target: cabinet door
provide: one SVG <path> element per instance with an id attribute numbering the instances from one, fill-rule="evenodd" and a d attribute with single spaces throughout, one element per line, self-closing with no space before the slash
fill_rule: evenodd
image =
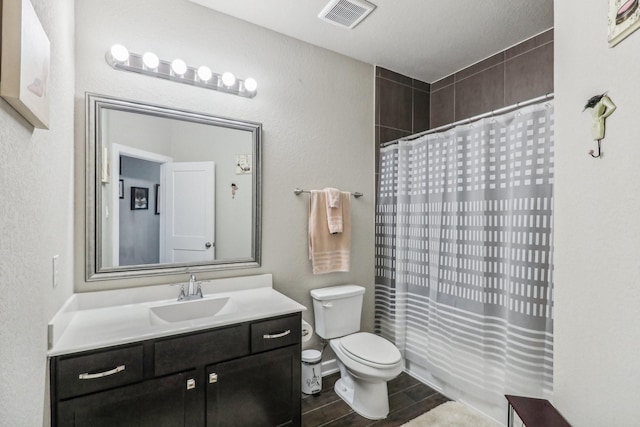
<path id="1" fill-rule="evenodd" d="M 183 373 L 142 382 L 60 402 L 58 406 L 58 421 L 57 426 L 62 427 L 72 426 L 101 427 L 127 426 L 146 427 L 176 427 L 185 425 L 185 414 L 197 392 L 195 388 L 187 390 L 187 380 L 192 379 L 193 375 Z"/>
<path id="2" fill-rule="evenodd" d="M 300 389 L 300 345 L 292 346 L 210 366 L 206 370 L 208 382 L 206 392 L 207 413 L 206 422 L 207 427 L 241 426 L 262 427 L 271 427 L 283 425 L 301 426 Z"/>

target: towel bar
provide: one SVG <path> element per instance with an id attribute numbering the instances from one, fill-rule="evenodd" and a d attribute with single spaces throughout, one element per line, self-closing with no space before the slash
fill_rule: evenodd
<path id="1" fill-rule="evenodd" d="M 302 193 L 310 193 L 310 190 L 304 190 L 300 188 L 296 188 L 294 189 L 294 193 L 295 195 L 299 195 Z M 363 193 L 359 192 L 352 192 L 351 195 L 356 198 L 359 198 L 363 196 Z"/>

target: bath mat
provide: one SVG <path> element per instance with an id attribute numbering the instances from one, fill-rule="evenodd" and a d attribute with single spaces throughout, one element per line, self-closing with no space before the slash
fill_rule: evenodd
<path id="1" fill-rule="evenodd" d="M 475 411 L 460 403 L 451 401 L 444 403 L 424 414 L 402 425 L 401 427 L 496 427 L 500 425 L 486 417 L 479 412 Z"/>

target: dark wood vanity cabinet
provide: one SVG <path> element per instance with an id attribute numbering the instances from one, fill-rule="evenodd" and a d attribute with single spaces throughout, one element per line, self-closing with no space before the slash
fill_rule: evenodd
<path id="1" fill-rule="evenodd" d="M 148 380 L 130 385 L 59 402 L 57 407 L 57 426 L 85 426 L 98 427 L 131 426 L 149 427 L 162 426 L 184 426 L 189 404 L 194 407 L 196 392 L 186 390 L 185 386 L 188 376 L 185 372 L 161 378 Z"/>
<path id="2" fill-rule="evenodd" d="M 290 403 L 300 397 L 300 355 L 295 345 L 211 366 L 206 369 L 208 381 L 206 392 L 206 427 L 239 426 L 263 427 L 280 426 L 301 426 L 301 412 Z"/>
<path id="3" fill-rule="evenodd" d="M 140 342 L 135 344 L 51 358 L 51 387 L 52 425 L 61 427 L 142 426 L 200 427 L 225 426 L 301 426 L 300 396 L 301 380 L 300 356 L 301 314 L 295 314 Z"/>

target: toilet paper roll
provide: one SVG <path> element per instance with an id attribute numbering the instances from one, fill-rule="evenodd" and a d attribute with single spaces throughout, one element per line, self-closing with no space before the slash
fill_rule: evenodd
<path id="1" fill-rule="evenodd" d="M 302 342 L 308 342 L 312 337 L 313 333 L 313 329 L 311 325 L 303 319 L 302 322 L 302 329 L 301 334 L 302 334 L 301 338 Z"/>

